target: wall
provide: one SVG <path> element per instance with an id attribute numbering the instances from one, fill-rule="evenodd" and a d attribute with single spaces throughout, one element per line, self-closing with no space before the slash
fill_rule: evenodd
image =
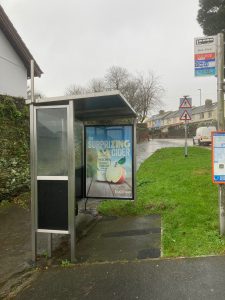
<path id="1" fill-rule="evenodd" d="M 16 97 L 20 97 L 27 98 L 27 71 L 20 58 L 15 51 L 1 30 L 0 31 L 0 94 L 4 95 L 8 95 Z"/>

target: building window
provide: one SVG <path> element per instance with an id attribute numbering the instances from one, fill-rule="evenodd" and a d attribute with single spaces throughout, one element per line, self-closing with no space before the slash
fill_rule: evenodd
<path id="1" fill-rule="evenodd" d="M 204 119 L 204 113 L 200 113 L 200 119 Z"/>
<path id="2" fill-rule="evenodd" d="M 212 116 L 212 112 L 210 112 L 212 111 L 208 112 L 208 118 L 211 118 Z"/>

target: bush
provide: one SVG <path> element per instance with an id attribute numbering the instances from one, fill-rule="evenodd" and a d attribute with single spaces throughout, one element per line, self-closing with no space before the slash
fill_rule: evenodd
<path id="1" fill-rule="evenodd" d="M 21 192 L 29 189 L 29 122 L 28 109 L 25 103 L 24 99 L 17 99 L 7 96 L 0 96 L 0 150 L 0 201 L 7 198 L 17 195 Z"/>

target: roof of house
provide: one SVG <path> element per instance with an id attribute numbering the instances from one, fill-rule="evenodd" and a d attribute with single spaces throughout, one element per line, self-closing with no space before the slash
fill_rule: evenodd
<path id="1" fill-rule="evenodd" d="M 32 58 L 34 61 L 34 76 L 36 77 L 40 77 L 43 73 L 42 71 L 33 57 L 28 49 L 20 36 L 10 20 L 3 9 L 1 5 L 0 6 L 0 28 L 12 46 L 23 62 L 27 70 L 27 75 L 29 79 L 30 77 L 30 62 Z"/>
<path id="2" fill-rule="evenodd" d="M 171 113 L 170 110 L 169 112 L 165 112 L 160 114 L 154 115 L 149 118 L 149 120 L 159 120 L 164 119 L 167 115 Z"/>
<path id="3" fill-rule="evenodd" d="M 214 102 L 216 103 L 212 103 L 211 105 L 206 106 L 205 104 L 201 106 L 195 107 L 193 107 L 192 112 L 192 114 L 197 114 L 206 112 L 211 111 L 217 108 L 217 102 Z"/>
<path id="4" fill-rule="evenodd" d="M 169 119 L 173 117 L 175 117 L 175 116 L 177 113 L 177 111 L 173 111 L 169 112 L 166 116 L 165 119 Z"/>

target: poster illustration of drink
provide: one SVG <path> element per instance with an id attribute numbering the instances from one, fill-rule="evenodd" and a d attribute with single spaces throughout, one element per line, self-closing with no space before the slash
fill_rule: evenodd
<path id="1" fill-rule="evenodd" d="M 97 198 L 133 199 L 133 127 L 130 125 L 124 125 L 120 126 L 85 126 L 86 146 L 86 197 Z"/>

